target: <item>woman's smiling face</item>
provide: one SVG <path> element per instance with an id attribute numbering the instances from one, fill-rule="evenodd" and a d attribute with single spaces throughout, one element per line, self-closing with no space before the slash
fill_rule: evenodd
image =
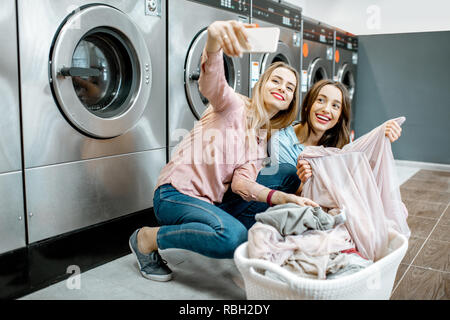
<path id="1" fill-rule="evenodd" d="M 310 110 L 309 119 L 313 129 L 317 133 L 323 133 L 328 130 L 334 127 L 337 123 L 342 112 L 342 94 L 341 90 L 336 87 L 332 85 L 325 85 L 320 91 Z"/>
<path id="2" fill-rule="evenodd" d="M 297 82 L 296 75 L 291 71 L 283 67 L 279 67 L 273 71 L 269 78 L 264 87 L 264 91 L 263 95 L 264 101 L 269 110 L 272 110 L 277 112 L 279 111 L 288 109 L 289 105 L 290 105 L 295 93 Z"/>

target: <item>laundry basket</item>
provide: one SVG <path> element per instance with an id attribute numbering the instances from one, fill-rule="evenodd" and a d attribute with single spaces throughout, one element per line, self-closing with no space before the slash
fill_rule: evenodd
<path id="1" fill-rule="evenodd" d="M 244 280 L 247 299 L 252 300 L 277 299 L 316 300 L 324 299 L 329 300 L 335 299 L 342 300 L 364 300 L 369 299 L 376 300 L 389 299 L 392 291 L 398 267 L 408 249 L 408 241 L 405 236 L 393 230 L 389 230 L 389 249 L 388 254 L 374 263 L 362 270 L 350 275 L 328 280 L 309 279 L 300 277 L 282 268 L 276 264 L 262 259 L 249 259 L 247 253 L 247 242 L 240 245 L 234 253 L 234 261 Z M 264 276 L 265 269 L 273 272 L 286 281 L 283 282 Z"/>

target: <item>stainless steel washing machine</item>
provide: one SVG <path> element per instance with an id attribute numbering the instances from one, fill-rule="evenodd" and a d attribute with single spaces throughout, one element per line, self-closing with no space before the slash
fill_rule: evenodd
<path id="1" fill-rule="evenodd" d="M 332 27 L 311 18 L 304 16 L 302 18 L 302 43 L 301 66 L 301 102 L 308 91 L 311 88 L 313 84 L 323 79 L 333 79 L 333 69 L 334 35 L 334 31 Z"/>
<path id="2" fill-rule="evenodd" d="M 250 75 L 250 91 L 259 79 L 260 76 L 273 62 L 282 61 L 293 67 L 300 73 L 301 37 L 301 8 L 292 5 L 288 5 L 267 0 L 252 0 L 252 7 L 251 22 L 259 25 L 259 27 L 278 27 L 280 30 L 280 36 L 278 46 L 276 51 L 272 53 L 255 53 L 250 55 L 251 64 Z"/>
<path id="3" fill-rule="evenodd" d="M 119 0 L 97 1 L 80 0 L 46 1 L 20 0 L 18 4 L 18 14 L 25 182 L 29 242 L 37 241 L 115 218 L 151 207 L 153 192 L 160 171 L 166 162 L 166 69 L 166 29 L 165 1 L 123 1 Z"/>
<path id="4" fill-rule="evenodd" d="M 198 80 L 200 72 L 200 65 L 201 57 L 207 37 L 207 27 L 216 20 L 236 20 L 244 22 L 249 22 L 249 8 L 248 1 L 215 0 L 188 1 L 172 0 L 168 2 L 168 110 L 169 128 L 168 132 L 169 158 L 174 148 L 186 133 L 190 131 L 206 109 L 208 102 L 206 98 L 201 95 L 198 88 Z M 238 93 L 248 96 L 249 54 L 245 55 L 241 58 L 229 57 L 224 54 L 225 75 L 230 86 Z"/>
<path id="5" fill-rule="evenodd" d="M 2 113 L 0 120 L 0 240 L 0 253 L 26 246 L 24 209 L 22 165 L 21 148 L 20 125 L 19 91 L 16 31 L 16 15 L 15 0 L 5 0 L 0 3 L 0 41 L 2 45 L 0 51 L 1 56 L 0 63 L 0 109 Z"/>
<path id="6" fill-rule="evenodd" d="M 341 82 L 347 87 L 351 101 L 355 95 L 356 85 L 357 68 L 358 54 L 358 39 L 356 35 L 350 33 L 340 29 L 336 29 L 335 41 L 336 45 L 334 60 L 334 80 Z"/>

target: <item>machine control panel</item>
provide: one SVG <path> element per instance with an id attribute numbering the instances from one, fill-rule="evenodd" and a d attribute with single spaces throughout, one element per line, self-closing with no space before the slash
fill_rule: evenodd
<path id="1" fill-rule="evenodd" d="M 303 39 L 307 40 L 319 42 L 329 45 L 333 46 L 334 42 L 334 31 L 332 27 L 315 20 L 304 19 L 303 24 Z"/>
<path id="2" fill-rule="evenodd" d="M 347 32 L 337 31 L 336 32 L 336 46 L 337 48 L 341 48 L 352 51 L 357 51 L 358 49 L 358 40 L 357 36 Z"/>
<path id="3" fill-rule="evenodd" d="M 258 19 L 272 23 L 281 26 L 289 28 L 300 31 L 301 29 L 301 8 L 297 8 L 280 3 L 268 0 L 252 0 L 252 18 Z"/>
<path id="4" fill-rule="evenodd" d="M 229 11 L 243 15 L 249 16 L 250 14 L 250 7 L 249 9 L 250 0 L 189 0 L 191 1 L 200 3 L 214 7 Z"/>

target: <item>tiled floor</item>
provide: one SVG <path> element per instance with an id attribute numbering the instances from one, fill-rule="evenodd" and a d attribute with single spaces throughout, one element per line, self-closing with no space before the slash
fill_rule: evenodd
<path id="1" fill-rule="evenodd" d="M 185 250 L 172 249 L 161 251 L 161 255 L 166 259 L 174 272 L 174 280 L 163 283 L 146 280 L 138 272 L 136 262 L 131 254 L 86 272 L 82 272 L 79 278 L 73 277 L 26 296 L 21 299 L 189 299 L 245 299 L 245 292 L 242 288 L 242 279 L 232 260 L 221 260 L 211 259 Z M 399 268 L 393 292 L 392 299 L 450 299 L 450 211 L 449 207 L 450 195 L 450 173 L 425 171 L 415 167 L 397 166 L 398 180 L 404 200 L 410 215 L 408 219 L 412 232 L 408 251 Z"/>
<path id="2" fill-rule="evenodd" d="M 408 251 L 399 268 L 391 299 L 422 299 L 427 300 L 450 299 L 450 173 L 425 170 L 420 170 L 400 187 L 402 198 L 409 212 L 408 222 L 411 232 Z"/>

